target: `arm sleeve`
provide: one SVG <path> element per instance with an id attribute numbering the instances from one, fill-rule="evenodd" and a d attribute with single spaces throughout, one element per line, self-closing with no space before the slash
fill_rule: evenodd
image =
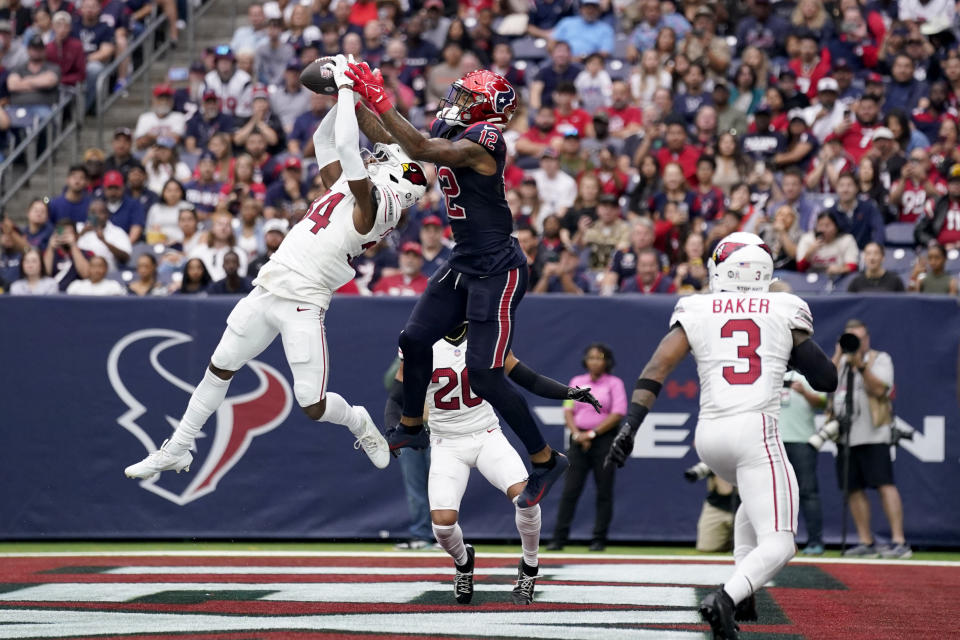
<path id="1" fill-rule="evenodd" d="M 807 339 L 792 349 L 789 365 L 806 378 L 812 388 L 818 391 L 827 392 L 832 392 L 836 390 L 838 382 L 837 369 L 819 346 L 811 339 Z"/>
<path id="2" fill-rule="evenodd" d="M 334 104 L 324 117 L 313 135 L 313 139 L 318 167 L 321 169 L 338 160 L 335 144 L 334 134 L 338 109 L 338 104 Z"/>
<path id="3" fill-rule="evenodd" d="M 565 400 L 568 396 L 568 387 L 557 381 L 537 373 L 519 360 L 509 374 L 510 379 L 520 386 L 537 395 L 548 399 Z"/>
<path id="4" fill-rule="evenodd" d="M 337 155 L 340 161 L 344 176 L 350 181 L 363 180 L 367 175 L 359 147 L 359 127 L 357 121 L 355 109 L 349 107 L 353 106 L 355 94 L 352 89 L 342 88 L 339 92 L 339 102 L 344 102 L 344 108 L 338 109 L 336 116 L 336 123 L 335 134 Z"/>

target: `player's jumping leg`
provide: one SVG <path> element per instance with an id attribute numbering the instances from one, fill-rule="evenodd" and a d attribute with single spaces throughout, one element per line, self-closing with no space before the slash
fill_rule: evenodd
<path id="1" fill-rule="evenodd" d="M 755 531 L 745 508 L 738 508 L 735 518 L 734 531 L 734 555 L 735 565 L 739 566 L 746 557 L 756 548 L 758 543 Z M 735 619 L 738 621 L 757 621 L 756 602 L 755 594 L 751 593 L 747 598 L 736 604 Z"/>
<path id="2" fill-rule="evenodd" d="M 461 282 L 462 274 L 448 267 L 439 269 L 430 279 L 428 286 L 417 302 L 398 340 L 404 361 L 403 396 L 403 411 L 400 424 L 387 430 L 386 437 L 392 452 L 404 447 L 421 448 L 429 447 L 429 439 L 423 428 L 423 408 L 427 389 L 433 369 L 432 345 L 464 320 L 467 291 L 465 283 Z"/>
<path id="3" fill-rule="evenodd" d="M 565 456 L 551 449 L 545 441 L 524 398 L 516 388 L 505 379 L 503 365 L 512 342 L 515 312 L 526 290 L 528 274 L 525 266 L 501 274 L 485 278 L 468 277 L 469 295 L 467 302 L 467 318 L 470 323 L 470 339 L 467 349 L 467 362 L 470 385 L 474 392 L 492 405 L 503 417 L 525 446 L 533 464 L 533 469 L 518 504 L 523 507 L 529 507 L 539 503 L 553 485 L 563 474 L 569 465 Z"/>
<path id="4" fill-rule="evenodd" d="M 292 301 L 284 300 L 276 303 L 273 310 L 279 326 L 285 352 L 294 380 L 294 395 L 305 414 L 313 420 L 333 423 L 346 426 L 356 438 L 355 448 L 362 448 L 377 468 L 388 467 L 390 456 L 388 446 L 365 408 L 352 406 L 340 395 L 326 390 L 329 373 L 329 353 L 325 336 L 324 309 Z"/>
<path id="5" fill-rule="evenodd" d="M 207 419 L 218 409 L 225 399 L 232 377 L 245 363 L 259 354 L 272 342 L 279 330 L 266 319 L 265 292 L 259 288 L 237 303 L 227 320 L 227 327 L 212 357 L 211 362 L 202 379 L 192 394 L 185 412 L 173 435 L 157 450 L 139 462 L 126 468 L 124 473 L 130 478 L 149 478 L 163 471 L 188 471 L 192 460 L 190 450 Z"/>

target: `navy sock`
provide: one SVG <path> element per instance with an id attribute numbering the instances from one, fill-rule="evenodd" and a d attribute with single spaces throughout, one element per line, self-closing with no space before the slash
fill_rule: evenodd
<path id="1" fill-rule="evenodd" d="M 532 466 L 540 468 L 551 469 L 555 467 L 556 463 L 557 451 L 551 451 L 551 455 L 549 459 L 545 462 L 532 462 Z"/>
<path id="2" fill-rule="evenodd" d="M 546 443 L 522 395 L 505 378 L 503 368 L 487 369 L 475 369 L 469 368 L 468 372 L 470 387 L 478 395 L 488 402 L 500 413 L 517 436 L 521 439 L 529 454 L 535 453 L 546 447 Z"/>

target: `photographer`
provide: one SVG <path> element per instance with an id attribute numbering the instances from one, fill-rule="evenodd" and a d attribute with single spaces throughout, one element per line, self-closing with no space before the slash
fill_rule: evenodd
<path id="1" fill-rule="evenodd" d="M 849 319 L 832 358 L 839 375 L 839 386 L 832 399 L 832 412 L 842 423 L 849 421 L 849 465 L 847 473 L 850 509 L 861 544 L 846 550 L 845 555 L 864 557 L 907 558 L 913 554 L 904 537 L 902 505 L 900 495 L 894 483 L 890 447 L 893 418 L 889 395 L 894 383 L 894 366 L 888 353 L 871 349 L 868 329 L 861 320 Z M 892 547 L 878 547 L 871 532 L 870 507 L 865 491 L 868 487 L 877 489 L 891 530 Z M 839 453 L 837 460 L 837 474 L 840 487 L 844 487 L 844 433 L 841 427 Z M 853 393 L 850 411 L 846 396 L 851 380 Z"/>
<path id="2" fill-rule="evenodd" d="M 796 473 L 801 510 L 807 531 L 807 543 L 803 550 L 804 555 L 822 555 L 824 551 L 822 535 L 822 511 L 817 479 L 817 451 L 808 441 L 816 430 L 814 420 L 815 412 L 827 406 L 826 394 L 815 391 L 801 374 L 789 370 L 784 376 L 781 393 L 780 432 L 788 458 Z"/>
<path id="3" fill-rule="evenodd" d="M 697 524 L 696 551 L 708 553 L 725 552 L 733 550 L 734 514 L 739 500 L 734 486 L 715 475 L 706 464 L 701 461 L 684 471 L 684 478 L 691 483 L 702 479 L 706 480 L 707 495 L 704 500 Z"/>

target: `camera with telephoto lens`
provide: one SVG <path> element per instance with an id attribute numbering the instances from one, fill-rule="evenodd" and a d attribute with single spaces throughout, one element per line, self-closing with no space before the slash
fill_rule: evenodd
<path id="1" fill-rule="evenodd" d="M 713 473 L 711 470 L 705 463 L 701 461 L 687 469 L 683 473 L 684 477 L 687 481 L 692 483 L 706 478 Z"/>
<path id="2" fill-rule="evenodd" d="M 808 444 L 819 451 L 828 440 L 836 442 L 839 437 L 841 432 L 839 420 L 835 419 L 825 422 L 808 440 Z"/>
<path id="3" fill-rule="evenodd" d="M 840 336 L 838 341 L 842 352 L 845 354 L 849 354 L 856 353 L 860 348 L 861 342 L 858 336 L 852 333 L 845 333 Z"/>
<path id="4" fill-rule="evenodd" d="M 890 444 L 894 446 L 899 446 L 901 440 L 907 440 L 912 441 L 916 432 L 914 428 L 906 424 L 900 423 L 895 420 L 891 426 L 891 440 Z"/>

